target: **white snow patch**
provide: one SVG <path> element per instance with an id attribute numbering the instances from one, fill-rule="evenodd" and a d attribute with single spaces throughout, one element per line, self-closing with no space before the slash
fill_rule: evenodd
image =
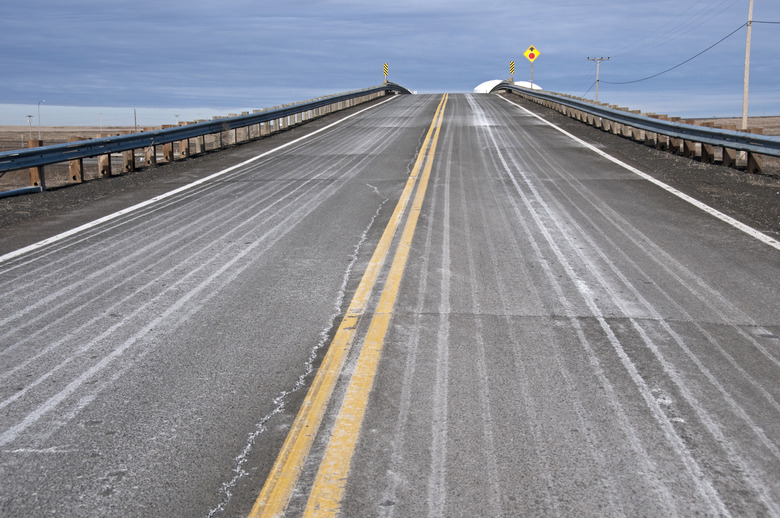
<path id="1" fill-rule="evenodd" d="M 480 84 L 473 89 L 474 93 L 491 93 L 489 92 L 504 80 L 495 79 L 484 82 Z M 516 86 L 533 89 L 534 90 L 543 90 L 542 87 L 535 83 L 533 85 L 529 82 L 523 81 L 514 82 L 515 87 Z"/>

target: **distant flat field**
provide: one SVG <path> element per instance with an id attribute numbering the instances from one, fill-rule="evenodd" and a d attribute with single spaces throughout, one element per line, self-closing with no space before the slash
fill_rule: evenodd
<path id="1" fill-rule="evenodd" d="M 763 117 L 749 117 L 748 128 L 760 128 L 763 130 L 763 134 L 768 135 L 780 136 L 780 116 L 767 116 Z M 738 128 L 741 127 L 741 117 L 734 118 L 722 118 L 696 119 L 697 123 L 700 124 L 704 122 L 713 122 L 717 124 L 726 125 L 733 124 L 737 126 Z"/>
<path id="2" fill-rule="evenodd" d="M 68 142 L 72 136 L 82 139 L 90 139 L 102 136 L 111 136 L 136 132 L 135 127 L 112 127 L 86 126 L 67 126 L 47 127 L 43 126 L 40 130 L 41 139 L 44 145 L 48 145 Z M 27 140 L 38 138 L 39 131 L 37 127 L 19 126 L 0 126 L 0 152 L 18 149 L 27 147 Z M 161 128 L 159 127 L 139 127 L 137 131 L 147 131 Z"/>

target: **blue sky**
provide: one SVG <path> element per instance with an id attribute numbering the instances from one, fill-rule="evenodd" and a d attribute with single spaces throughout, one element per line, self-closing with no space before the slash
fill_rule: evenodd
<path id="1" fill-rule="evenodd" d="M 747 20 L 748 0 L 607 0 L 586 2 L 570 0 L 524 1 L 398 0 L 391 2 L 344 0 L 272 2 L 261 0 L 28 0 L 5 3 L 0 18 L 0 70 L 0 124 L 27 124 L 26 112 L 37 116 L 37 103 L 43 98 L 41 124 L 97 124 L 97 112 L 104 124 L 132 124 L 134 108 L 142 124 L 173 122 L 174 112 L 182 119 L 205 118 L 381 84 L 383 62 L 389 63 L 391 80 L 417 92 L 467 92 L 483 81 L 508 77 L 509 60 L 516 61 L 515 80 L 530 79 L 530 66 L 522 53 L 531 44 L 541 52 L 534 65 L 534 81 L 549 90 L 593 98 L 596 67 L 587 57 L 612 57 L 601 65 L 600 100 L 641 110 L 685 116 L 724 116 L 741 114 L 746 27 L 693 61 L 657 78 L 630 84 L 608 84 L 637 80 L 660 72 L 697 54 L 741 26 Z M 751 56 L 750 115 L 780 115 L 780 24 L 754 23 Z M 780 22 L 780 1 L 755 0 L 754 21 Z"/>

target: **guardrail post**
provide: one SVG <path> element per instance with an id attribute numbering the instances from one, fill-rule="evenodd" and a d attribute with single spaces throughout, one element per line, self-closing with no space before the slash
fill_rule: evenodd
<path id="1" fill-rule="evenodd" d="M 78 158 L 69 161 L 69 174 L 70 178 L 73 183 L 83 183 L 83 159 Z M 74 136 L 69 138 L 68 142 L 76 142 L 82 140 L 82 137 Z"/>
<path id="2" fill-rule="evenodd" d="M 733 168 L 737 166 L 737 150 L 725 147 L 722 147 L 722 155 L 721 164 L 726 167 L 731 167 Z M 737 129 L 736 124 L 727 124 L 725 125 L 720 125 L 720 128 L 725 130 L 736 131 Z M 717 124 L 715 127 L 719 127 Z"/>
<path id="3" fill-rule="evenodd" d="M 762 165 L 760 157 L 752 152 L 747 152 L 747 172 L 753 174 L 757 174 L 761 173 L 762 169 Z"/>
<path id="4" fill-rule="evenodd" d="M 669 143 L 668 136 L 660 133 L 656 133 L 655 143 L 655 147 L 660 150 L 665 150 L 669 149 Z M 659 115 L 653 114 L 652 117 L 656 119 L 661 120 L 668 121 L 669 117 L 666 115 Z"/>
<path id="5" fill-rule="evenodd" d="M 150 167 L 152 166 L 156 166 L 157 162 L 157 157 L 156 148 L 155 144 L 145 148 L 144 151 L 144 155 L 145 165 Z"/>
<path id="6" fill-rule="evenodd" d="M 695 159 L 697 156 L 696 142 L 687 139 L 683 139 L 682 144 L 682 153 L 686 158 Z M 689 125 L 695 125 L 695 120 L 688 120 L 682 121 Z"/>
<path id="7" fill-rule="evenodd" d="M 670 151 L 676 154 L 681 154 L 682 139 L 673 137 L 669 137 L 669 143 Z M 672 122 L 680 122 L 682 118 L 678 117 L 670 117 L 668 120 Z"/>
<path id="8" fill-rule="evenodd" d="M 644 142 L 645 136 L 645 131 L 641 129 L 633 127 L 630 127 L 630 134 L 625 136 L 637 142 Z M 641 114 L 641 110 L 630 110 L 630 113 L 635 114 Z"/>
<path id="9" fill-rule="evenodd" d="M 737 163 L 737 151 L 723 146 L 722 151 L 722 165 L 726 167 L 736 167 Z"/>
<path id="10" fill-rule="evenodd" d="M 243 142 L 250 140 L 249 130 L 249 126 L 245 126 L 241 128 L 240 137 L 239 134 L 239 128 L 236 129 L 236 143 Z M 245 111 L 240 113 L 242 116 L 250 114 Z"/>
<path id="11" fill-rule="evenodd" d="M 122 158 L 122 172 L 131 172 L 135 170 L 135 149 L 131 149 L 121 152 Z M 127 132 L 123 134 L 130 134 L 130 132 Z"/>
<path id="12" fill-rule="evenodd" d="M 111 159 L 110 155 L 100 155 L 98 158 L 98 175 L 101 177 L 105 177 L 110 176 L 112 172 L 111 169 Z"/>
<path id="13" fill-rule="evenodd" d="M 107 154 L 98 156 L 98 177 L 107 177 L 112 174 L 111 159 L 110 154 Z M 106 137 L 110 135 L 99 134 L 98 138 Z"/>
<path id="14" fill-rule="evenodd" d="M 757 174 L 761 173 L 762 169 L 762 162 L 761 158 L 757 155 L 751 152 L 747 152 L 747 162 L 746 167 L 747 172 L 753 174 Z M 763 128 L 752 128 L 748 131 L 753 134 L 763 135 Z"/>
<path id="15" fill-rule="evenodd" d="M 701 143 L 701 161 L 705 163 L 714 163 L 716 158 L 715 155 L 715 147 L 709 144 Z"/>
<path id="16" fill-rule="evenodd" d="M 228 136 L 226 146 L 233 144 L 238 144 L 238 136 L 237 129 L 235 128 L 230 130 L 225 130 Z M 228 118 L 232 118 L 238 115 L 234 113 L 228 114 Z"/>
<path id="17" fill-rule="evenodd" d="M 174 158 L 174 149 L 173 142 L 163 143 L 163 156 L 162 158 L 163 162 L 173 162 Z"/>
<path id="18" fill-rule="evenodd" d="M 180 158 L 185 158 L 189 156 L 190 156 L 189 149 L 189 139 L 183 139 L 178 142 L 179 159 Z"/>
<path id="19" fill-rule="evenodd" d="M 715 159 L 715 146 L 708 144 L 702 143 L 700 144 L 701 152 L 701 162 L 706 163 L 714 163 Z M 714 128 L 714 123 L 710 122 L 702 122 L 701 127 Z"/>
<path id="20" fill-rule="evenodd" d="M 135 170 L 135 150 L 128 150 L 123 152 L 122 151 L 123 163 L 123 172 L 130 172 Z"/>
<path id="21" fill-rule="evenodd" d="M 30 168 L 30 186 L 39 186 L 45 189 L 45 174 L 43 166 L 39 166 Z M 33 140 L 28 140 L 28 148 L 42 147 L 42 141 L 35 139 Z"/>
<path id="22" fill-rule="evenodd" d="M 693 159 L 697 157 L 696 142 L 684 139 L 682 144 L 683 148 L 682 153 L 684 157 Z"/>
<path id="23" fill-rule="evenodd" d="M 255 138 L 259 138 L 262 134 L 262 123 L 258 123 L 254 125 L 253 125 Z M 262 111 L 264 110 L 256 110 L 258 109 L 252 111 L 256 114 L 264 112 Z M 250 134 L 252 133 L 251 131 Z"/>

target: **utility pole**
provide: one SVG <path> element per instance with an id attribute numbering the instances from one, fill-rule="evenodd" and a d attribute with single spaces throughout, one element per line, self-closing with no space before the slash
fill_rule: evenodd
<path id="1" fill-rule="evenodd" d="M 590 61 L 595 61 L 597 64 L 597 75 L 596 84 L 595 97 L 595 101 L 598 102 L 599 84 L 599 77 L 600 65 L 601 61 L 606 61 L 610 60 L 610 57 L 590 58 L 589 56 L 587 59 Z"/>
<path id="2" fill-rule="evenodd" d="M 41 128 L 40 109 L 40 104 L 45 102 L 45 100 L 40 100 L 37 105 L 38 113 L 38 139 L 41 140 Z"/>
<path id="3" fill-rule="evenodd" d="M 32 130 L 31 121 L 33 117 L 33 115 L 29 114 L 27 116 L 28 120 L 29 130 L 29 140 L 32 140 Z"/>
<path id="4" fill-rule="evenodd" d="M 742 129 L 743 131 L 747 130 L 748 124 L 748 99 L 749 77 L 750 54 L 753 17 L 753 0 L 750 0 L 747 27 L 747 35 L 745 60 L 744 79 L 743 104 L 742 117 Z"/>

